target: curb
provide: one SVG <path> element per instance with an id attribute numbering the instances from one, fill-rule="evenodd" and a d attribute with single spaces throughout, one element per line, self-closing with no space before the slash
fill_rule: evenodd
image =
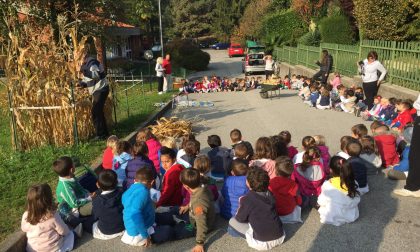
<path id="1" fill-rule="evenodd" d="M 26 245 L 27 241 L 25 232 L 19 231 L 15 232 L 15 233 L 8 235 L 4 241 L 0 243 L 0 252 L 19 252 L 26 251 Z M 132 143 L 135 141 L 137 133 L 140 129 L 148 126 L 154 124 L 156 120 L 160 119 L 168 110 L 172 108 L 173 99 L 172 99 L 164 105 L 160 110 L 153 114 L 148 117 L 146 121 L 145 121 L 138 127 L 123 139 Z M 95 172 L 99 172 L 100 169 L 102 156 L 98 156 L 92 163 L 91 166 Z M 181 95 L 180 91 L 177 95 Z"/>

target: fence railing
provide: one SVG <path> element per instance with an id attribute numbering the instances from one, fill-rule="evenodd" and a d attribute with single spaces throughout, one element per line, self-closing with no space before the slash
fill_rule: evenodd
<path id="1" fill-rule="evenodd" d="M 392 41 L 364 40 L 358 45 L 350 45 L 323 43 L 318 47 L 299 45 L 295 47 L 284 46 L 275 48 L 273 54 L 277 60 L 285 62 L 294 65 L 302 65 L 312 69 L 317 69 L 318 67 L 314 62 L 320 59 L 322 50 L 326 48 L 333 57 L 333 65 L 334 71 L 339 71 L 342 75 L 351 76 L 357 75 L 357 67 L 356 63 L 361 60 L 366 58 L 368 52 L 373 50 L 377 52 L 379 56 L 379 61 L 384 65 L 388 72 L 387 76 L 387 80 L 393 84 L 420 91 L 420 42 L 400 42 Z"/>

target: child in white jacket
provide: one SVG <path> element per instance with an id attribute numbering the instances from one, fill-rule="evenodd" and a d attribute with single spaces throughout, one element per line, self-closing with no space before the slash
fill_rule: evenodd
<path id="1" fill-rule="evenodd" d="M 318 198 L 319 207 L 318 211 L 320 215 L 320 222 L 326 224 L 331 224 L 337 226 L 353 222 L 359 217 L 359 212 L 358 205 L 360 201 L 359 193 L 357 190 L 357 183 L 355 180 L 354 175 L 350 163 L 342 157 L 335 156 L 331 159 L 330 164 L 331 173 L 333 177 L 322 184 L 322 191 Z"/>

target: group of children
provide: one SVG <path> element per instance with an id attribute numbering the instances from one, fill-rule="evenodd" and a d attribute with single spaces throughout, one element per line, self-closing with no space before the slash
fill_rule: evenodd
<path id="1" fill-rule="evenodd" d="M 412 100 L 408 99 L 403 100 L 394 98 L 386 98 L 379 96 L 375 96 L 373 107 L 369 108 L 364 102 L 364 92 L 362 87 L 357 87 L 353 86 L 348 88 L 341 84 L 340 74 L 337 71 L 334 78 L 326 85 L 322 85 L 318 82 L 313 82 L 311 79 L 303 77 L 304 82 L 292 79 L 292 86 L 300 87 L 299 95 L 305 103 L 312 107 L 323 110 L 326 109 L 334 109 L 338 111 L 343 111 L 347 113 L 354 113 L 357 117 L 361 116 L 365 121 L 380 121 L 393 129 L 401 132 L 407 124 L 413 122 L 417 114 L 416 106 L 420 108 L 420 101 L 413 102 Z"/>
<path id="2" fill-rule="evenodd" d="M 232 236 L 244 238 L 249 247 L 259 250 L 267 250 L 278 246 L 284 242 L 286 236 L 282 223 L 301 223 L 301 209 L 313 207 L 319 211 L 320 222 L 338 226 L 355 221 L 359 215 L 358 205 L 362 195 L 369 191 L 368 176 L 382 170 L 392 179 L 404 179 L 408 170 L 408 156 L 413 127 L 405 127 L 401 137 L 379 120 L 372 123 L 370 136 L 364 123 L 352 126 L 350 135 L 340 138 L 341 152 L 331 156 L 323 135 L 307 136 L 302 139 L 301 152 L 291 145 L 291 133 L 285 130 L 274 136 L 258 138 L 254 146 L 242 139 L 241 130 L 235 129 L 230 132 L 232 148 L 223 147 L 219 135 L 210 135 L 207 140 L 210 150 L 207 154 L 200 154 L 200 144 L 193 135 L 185 135 L 178 150 L 176 138 L 168 137 L 158 140 L 147 127 L 140 130 L 133 145 L 114 136 L 109 137 L 103 157 L 102 168 L 97 179 L 97 190 L 90 192 L 83 188 L 75 177 L 75 165 L 70 157 L 61 157 L 53 163 L 53 171 L 59 176 L 56 191 L 57 205 L 54 201 L 52 191 L 48 184 L 34 185 L 28 191 L 26 210 L 22 218 L 22 230 L 28 234 L 27 251 L 71 251 L 77 237 L 81 237 L 83 230 L 93 234 L 93 238 L 105 240 L 120 237 L 124 244 L 147 247 L 153 244 L 196 236 L 193 251 L 203 251 L 207 235 L 214 227 L 217 214 L 229 221 L 227 232 Z M 216 185 L 223 180 L 223 186 Z"/>
<path id="3" fill-rule="evenodd" d="M 230 79 L 227 77 L 222 78 L 214 75 L 210 78 L 207 76 L 203 76 L 202 80 L 190 81 L 184 79 L 182 80 L 183 86 L 182 91 L 186 93 L 200 93 L 219 92 L 248 91 L 248 90 L 260 88 L 260 84 L 263 83 L 263 79 L 260 77 L 254 78 L 256 77 L 247 78 L 249 77 L 241 78 Z"/>

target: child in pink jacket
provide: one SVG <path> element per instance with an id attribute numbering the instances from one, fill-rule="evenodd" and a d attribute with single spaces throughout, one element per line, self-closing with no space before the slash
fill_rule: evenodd
<path id="1" fill-rule="evenodd" d="M 341 85 L 341 77 L 339 72 L 335 72 L 334 75 L 335 76 L 333 80 L 330 81 L 330 83 L 333 87 L 333 89 L 337 89 L 338 86 Z"/>
<path id="2" fill-rule="evenodd" d="M 145 141 L 147 145 L 149 152 L 148 157 L 153 163 L 156 170 L 159 175 L 160 173 L 160 162 L 158 153 L 161 148 L 161 144 L 160 143 L 153 134 L 149 128 L 142 128 L 138 133 L 136 137 L 136 142 L 138 142 Z"/>
<path id="3" fill-rule="evenodd" d="M 274 156 L 272 144 L 269 138 L 267 137 L 261 137 L 256 141 L 255 151 L 254 155 L 253 160 L 250 161 L 250 167 L 254 166 L 262 169 L 266 171 L 271 179 L 275 177 L 276 177 L 275 166 L 275 161 L 273 160 Z"/>
<path id="4" fill-rule="evenodd" d="M 27 196 L 27 208 L 22 218 L 21 225 L 22 231 L 26 233 L 27 239 L 27 244 L 26 251 L 30 252 L 69 251 L 73 250 L 74 240 L 74 234 L 67 226 L 56 211 L 51 189 L 48 184 L 40 184 L 38 185 L 34 185 L 29 188 Z"/>

